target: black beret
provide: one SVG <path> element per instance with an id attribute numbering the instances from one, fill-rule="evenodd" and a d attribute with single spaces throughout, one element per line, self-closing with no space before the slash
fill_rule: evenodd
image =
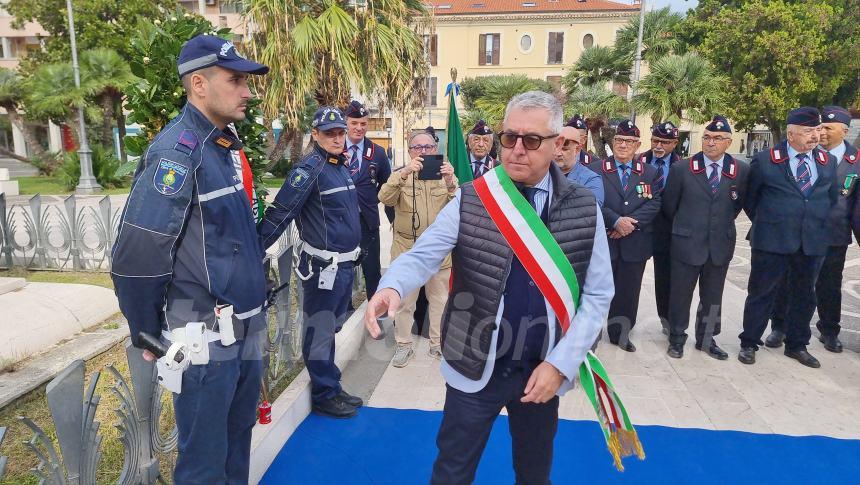
<path id="1" fill-rule="evenodd" d="M 652 128 L 652 135 L 659 138 L 668 139 L 678 139 L 679 134 L 679 130 L 674 124 L 669 121 L 667 121 L 658 124 Z"/>
<path id="2" fill-rule="evenodd" d="M 723 116 L 719 115 L 715 115 L 709 124 L 705 126 L 705 130 L 713 132 L 719 132 L 732 133 L 731 127 L 727 119 Z"/>
<path id="3" fill-rule="evenodd" d="M 582 117 L 578 114 L 575 114 L 572 118 L 569 119 L 565 126 L 572 127 L 578 129 L 583 129 L 581 130 L 587 129 L 586 124 Z"/>
<path id="4" fill-rule="evenodd" d="M 485 121 L 481 119 L 477 121 L 475 125 L 469 133 L 471 135 L 492 135 L 493 133 L 491 128 L 487 125 Z"/>
<path id="5" fill-rule="evenodd" d="M 822 110 L 822 121 L 826 123 L 837 122 L 842 123 L 849 126 L 851 121 L 851 116 L 847 109 L 839 106 L 825 106 Z"/>
<path id="6" fill-rule="evenodd" d="M 616 132 L 617 135 L 625 136 L 640 137 L 640 131 L 636 125 L 630 120 L 624 120 L 619 123 Z"/>
<path id="7" fill-rule="evenodd" d="M 821 115 L 818 109 L 813 107 L 800 107 L 790 111 L 787 118 L 787 124 L 811 127 L 818 127 L 821 123 Z"/>
<path id="8" fill-rule="evenodd" d="M 359 102 L 354 100 L 345 108 L 345 116 L 353 118 L 362 118 L 368 116 L 369 114 L 368 110 Z"/>

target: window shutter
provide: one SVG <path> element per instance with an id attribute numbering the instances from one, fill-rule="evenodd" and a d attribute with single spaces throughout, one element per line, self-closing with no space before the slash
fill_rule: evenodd
<path id="1" fill-rule="evenodd" d="M 492 58 L 492 65 L 499 65 L 500 61 L 500 34 L 493 34 Z"/>
<path id="2" fill-rule="evenodd" d="M 479 57 L 478 62 L 480 66 L 486 65 L 485 58 L 486 60 L 486 34 L 480 34 L 479 39 Z"/>
<path id="3" fill-rule="evenodd" d="M 430 66 L 437 66 L 437 34 L 433 34 L 430 38 L 430 53 L 429 58 L 430 56 Z"/>

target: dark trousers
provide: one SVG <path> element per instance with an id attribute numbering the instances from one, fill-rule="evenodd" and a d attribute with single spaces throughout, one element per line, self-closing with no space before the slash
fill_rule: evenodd
<path id="1" fill-rule="evenodd" d="M 360 246 L 363 253 L 363 258 L 361 262 L 361 266 L 364 277 L 367 297 L 368 301 L 375 294 L 381 277 L 380 256 L 380 240 L 379 227 L 372 228 L 367 225 L 363 218 L 360 218 L 361 222 L 361 233 L 362 231 Z"/>
<path id="2" fill-rule="evenodd" d="M 694 291 L 698 282 L 699 290 L 699 305 L 696 312 L 695 331 L 696 342 L 707 346 L 712 337 L 721 333 L 721 305 L 728 265 L 715 265 L 709 260 L 703 265 L 690 265 L 674 258 L 671 264 L 671 293 L 669 315 L 670 343 L 685 344 L 687 337 L 686 331 L 689 326 L 690 307 Z"/>
<path id="3" fill-rule="evenodd" d="M 744 308 L 743 331 L 739 336 L 742 347 L 758 348 L 774 304 L 775 297 L 783 278 L 787 278 L 788 284 L 786 293 L 788 304 L 786 314 L 786 349 L 790 351 L 805 350 L 811 335 L 809 323 L 815 310 L 815 282 L 824 257 L 806 255 L 799 251 L 793 254 L 779 254 L 753 249 L 752 253 L 748 292 Z"/>
<path id="4" fill-rule="evenodd" d="M 823 336 L 838 336 L 840 331 L 843 272 L 846 258 L 847 246 L 829 246 L 815 285 L 816 302 L 819 319 L 816 326 Z M 775 299 L 774 308 L 771 314 L 772 329 L 785 333 L 785 318 L 788 304 L 786 295 L 787 279 L 782 282 L 782 290 Z"/>
<path id="5" fill-rule="evenodd" d="M 668 328 L 669 315 L 670 311 L 671 278 L 672 274 L 671 267 L 674 263 L 671 259 L 669 252 L 655 252 L 653 255 L 654 279 L 656 304 L 658 316 L 661 320 L 661 324 L 664 328 Z"/>
<path id="6" fill-rule="evenodd" d="M 516 477 L 516 484 L 545 485 L 549 483 L 553 451 L 553 442 L 557 431 L 559 398 L 555 397 L 546 403 L 540 404 L 519 402 L 531 372 L 521 368 L 505 377 L 501 372 L 494 372 L 485 388 L 475 393 L 466 393 L 447 386 L 443 418 L 436 441 L 439 452 L 433 467 L 431 485 L 467 485 L 473 482 L 478 465 L 495 420 L 503 407 L 507 410 L 512 444 L 513 465 Z"/>
<path id="7" fill-rule="evenodd" d="M 303 292 L 304 335 L 302 345 L 302 355 L 310 376 L 312 388 L 312 401 L 317 402 L 328 400 L 341 392 L 340 382 L 341 372 L 334 362 L 335 354 L 335 335 L 342 325 L 346 314 L 348 297 L 351 293 L 354 274 L 352 263 L 343 263 L 339 265 L 333 288 L 329 290 L 318 289 L 320 266 L 316 262 L 312 266 L 314 273 L 312 277 L 302 282 Z M 299 268 L 302 272 L 306 271 L 308 254 L 302 254 Z"/>
<path id="8" fill-rule="evenodd" d="M 636 262 L 627 262 L 618 258 L 612 261 L 613 278 L 615 286 L 615 294 L 611 303 L 608 316 L 607 331 L 610 341 L 614 343 L 625 342 L 629 339 L 629 333 L 635 325 L 637 316 L 641 286 L 646 261 Z"/>
<path id="9" fill-rule="evenodd" d="M 212 360 L 206 365 L 192 365 L 182 375 L 182 393 L 173 395 L 174 407 L 178 432 L 178 456 L 174 472 L 174 483 L 178 485 L 223 483 L 236 485 L 248 483 L 251 437 L 256 418 L 256 411 L 263 371 L 262 361 L 258 359 L 243 359 L 241 349 L 238 357 L 227 360 Z M 245 341 L 240 339 L 236 345 L 243 346 Z"/>

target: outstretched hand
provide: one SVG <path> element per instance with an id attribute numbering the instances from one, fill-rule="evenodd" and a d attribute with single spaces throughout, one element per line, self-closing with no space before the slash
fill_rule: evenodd
<path id="1" fill-rule="evenodd" d="M 391 316 L 394 315 L 399 307 L 401 298 L 397 291 L 391 288 L 383 288 L 378 290 L 367 304 L 364 320 L 365 327 L 372 338 L 379 339 L 382 334 L 382 330 L 376 318 L 386 313 Z"/>

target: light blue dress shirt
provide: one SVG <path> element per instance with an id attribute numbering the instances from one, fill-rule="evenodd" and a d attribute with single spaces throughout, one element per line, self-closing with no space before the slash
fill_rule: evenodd
<path id="1" fill-rule="evenodd" d="M 657 161 L 662 160 L 664 161 L 663 170 L 663 183 L 661 188 L 665 189 L 668 180 L 670 169 L 670 162 L 673 152 L 670 152 L 661 159 L 656 158 L 652 158 L 650 165 L 654 166 L 655 170 L 659 168 Z"/>
<path id="2" fill-rule="evenodd" d="M 828 152 L 833 155 L 836 159 L 837 164 L 842 161 L 847 150 L 847 147 L 844 142 L 838 145 Z"/>
<path id="3" fill-rule="evenodd" d="M 718 180 L 721 180 L 723 165 L 725 157 L 724 155 L 718 160 L 712 160 L 703 154 L 703 161 L 705 165 L 706 171 L 706 176 L 710 179 L 712 169 L 711 165 L 715 163 L 719 166 L 717 168 L 718 170 L 717 174 Z"/>
<path id="4" fill-rule="evenodd" d="M 787 144 L 787 153 L 789 157 L 789 163 L 792 177 L 797 177 L 797 168 L 800 162 L 797 157 L 800 152 L 796 151 L 794 148 Z M 813 186 L 818 178 L 817 169 L 817 163 L 811 150 L 810 152 L 806 152 L 806 161 L 810 171 L 810 182 Z"/>
<path id="5" fill-rule="evenodd" d="M 556 342 L 555 325 L 549 326 L 549 341 L 557 343 L 548 353 L 545 359 L 567 377 L 556 394 L 561 395 L 571 389 L 578 374 L 578 369 L 595 340 L 606 320 L 610 303 L 615 292 L 605 228 L 597 206 L 596 228 L 593 248 L 586 276 L 586 281 L 581 290 L 580 305 L 572 321 L 568 332 Z M 456 246 L 459 232 L 461 193 L 459 188 L 453 200 L 446 204 L 435 220 L 419 238 L 411 250 L 402 254 L 393 262 L 380 281 L 379 288 L 392 288 L 402 296 L 417 290 L 438 270 L 444 258 Z M 504 310 L 505 300 L 503 296 L 498 309 L 487 362 L 480 380 L 472 380 L 461 375 L 443 359 L 440 371 L 449 385 L 463 392 L 474 393 L 484 388 L 491 377 L 494 366 L 499 324 Z M 542 189 L 535 196 L 536 212 L 540 213 L 547 200 L 551 200 L 552 188 L 551 180 L 548 174 L 536 187 Z M 556 317 L 551 307 L 546 303 L 548 321 L 553 321 Z M 468 277 L 461 274 L 454 277 Z"/>
<path id="6" fill-rule="evenodd" d="M 604 189 L 602 177 L 594 171 L 577 162 L 567 175 L 567 178 L 584 186 L 590 190 L 597 200 L 599 206 L 602 207 L 604 202 Z"/>

